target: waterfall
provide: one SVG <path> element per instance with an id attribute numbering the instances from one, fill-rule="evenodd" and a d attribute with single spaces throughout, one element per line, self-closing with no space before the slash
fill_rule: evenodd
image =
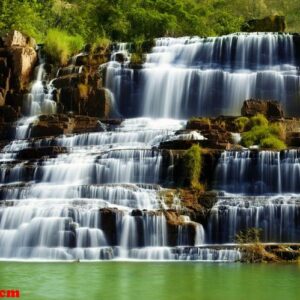
<path id="1" fill-rule="evenodd" d="M 245 229 L 253 227 L 262 228 L 262 241 L 268 243 L 298 243 L 300 234 L 299 211 L 300 174 L 298 150 L 276 151 L 224 151 L 220 156 L 215 171 L 214 187 L 217 191 L 217 201 L 205 218 L 185 208 L 178 192 L 169 192 L 175 196 L 171 205 L 164 197 L 165 187 L 173 186 L 177 151 L 161 150 L 160 143 L 179 141 L 199 141 L 205 139 L 199 131 L 186 131 L 186 118 L 196 116 L 234 115 L 239 113 L 243 101 L 249 97 L 278 99 L 290 115 L 300 114 L 297 99 L 299 91 L 299 75 L 296 61 L 293 36 L 288 34 L 264 33 L 242 33 L 213 38 L 158 38 L 142 67 L 130 63 L 130 44 L 123 43 L 115 46 L 109 63 L 100 66 L 99 70 L 112 97 L 115 116 L 127 117 L 118 125 L 108 126 L 100 132 L 89 132 L 31 139 L 31 127 L 37 120 L 37 114 L 52 114 L 56 111 L 51 80 L 47 85 L 43 62 L 38 67 L 36 77 L 27 100 L 29 117 L 20 119 L 16 125 L 16 139 L 5 146 L 0 153 L 0 259 L 61 260 L 170 260 L 236 261 L 241 259 L 241 254 L 234 242 L 236 234 Z M 64 150 L 58 154 L 29 159 L 21 159 L 23 150 L 56 146 Z M 72 66 L 58 71 L 60 75 L 75 71 L 81 73 L 84 69 Z M 235 142 L 241 137 L 234 134 Z"/>
<path id="2" fill-rule="evenodd" d="M 282 152 L 274 151 L 241 151 L 226 151 L 222 153 L 217 165 L 215 179 L 215 187 L 222 190 L 233 193 L 261 194 L 264 193 L 299 193 L 300 189 L 300 154 L 298 150 L 287 150 Z"/>
<path id="3" fill-rule="evenodd" d="M 300 211 L 300 198 L 297 196 L 286 196 L 282 195 L 270 196 L 248 196 L 226 195 L 228 196 L 219 197 L 218 201 L 211 211 L 207 229 L 206 242 L 219 244 L 224 243 L 233 243 L 237 234 L 241 231 L 250 228 L 259 228 L 262 230 L 261 235 L 261 241 L 271 243 L 292 243 L 299 242 L 300 230 L 300 223 L 299 219 Z"/>
<path id="4" fill-rule="evenodd" d="M 108 131 L 66 135 L 49 138 L 15 140 L 5 146 L 1 153 L 3 160 L 0 166 L 1 189 L 0 194 L 0 259 L 69 260 L 143 259 L 154 260 L 206 260 L 227 261 L 236 260 L 239 254 L 238 250 L 230 249 L 226 250 L 203 248 L 204 234 L 202 225 L 185 218 L 185 223 L 170 231 L 164 212 L 165 204 L 160 194 L 163 189 L 159 184 L 172 180 L 171 164 L 175 163 L 172 158 L 165 162 L 162 151 L 158 147 L 161 142 L 179 139 L 199 139 L 204 138 L 197 132 L 186 134 L 179 131 L 185 128 L 186 122 L 181 120 L 138 118 L 125 120 L 118 126 Z M 46 157 L 38 160 L 20 161 L 15 158 L 21 150 L 38 147 L 59 146 L 66 147 L 67 152 L 53 157 Z M 195 230 L 187 230 L 190 224 Z M 167 168 L 164 172 L 163 165 Z"/>
<path id="5" fill-rule="evenodd" d="M 30 137 L 30 128 L 32 124 L 36 121 L 36 115 L 43 114 L 51 114 L 56 113 L 56 103 L 53 99 L 54 88 L 50 82 L 47 86 L 45 79 L 44 63 L 41 63 L 37 66 L 36 77 L 29 93 L 26 100 L 24 105 L 24 109 L 30 117 L 24 117 L 17 121 L 16 126 L 16 132 L 15 139 L 25 139 Z"/>
<path id="6" fill-rule="evenodd" d="M 44 63 L 40 63 L 37 68 L 37 73 L 36 78 L 33 84 L 30 92 L 28 96 L 28 100 L 30 108 L 29 109 L 29 115 L 48 114 L 52 114 L 56 112 L 56 102 L 52 100 L 52 96 L 54 88 L 51 84 L 51 82 L 47 85 L 45 81 L 45 76 Z"/>
<path id="7" fill-rule="evenodd" d="M 107 70 L 106 85 L 114 94 L 119 111 L 124 117 L 140 116 L 186 118 L 196 116 L 239 115 L 243 101 L 250 98 L 273 99 L 280 101 L 289 115 L 298 115 L 300 111 L 297 102 L 300 85 L 298 70 L 294 55 L 294 45 L 293 36 L 288 34 L 268 33 L 239 33 L 220 37 L 208 38 L 189 37 L 177 38 L 164 38 L 156 39 L 156 45 L 148 55 L 145 63 L 141 69 L 133 69 L 125 62 L 111 62 Z"/>

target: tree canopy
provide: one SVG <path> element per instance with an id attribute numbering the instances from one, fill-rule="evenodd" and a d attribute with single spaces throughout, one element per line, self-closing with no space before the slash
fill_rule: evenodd
<path id="1" fill-rule="evenodd" d="M 44 41 L 49 30 L 62 30 L 71 35 L 81 36 L 85 42 L 92 42 L 101 36 L 116 41 L 131 41 L 142 40 L 162 36 L 176 36 L 189 35 L 212 36 L 226 34 L 240 30 L 240 26 L 246 19 L 263 17 L 267 15 L 276 14 L 285 15 L 287 20 L 287 30 L 293 32 L 300 31 L 300 0 L 294 0 L 167 0 L 56 0 L 0 0 L 0 32 L 2 33 L 11 29 L 16 29 L 36 38 L 40 42 Z"/>

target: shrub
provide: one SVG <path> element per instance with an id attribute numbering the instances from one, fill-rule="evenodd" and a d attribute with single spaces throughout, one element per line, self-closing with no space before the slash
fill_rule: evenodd
<path id="1" fill-rule="evenodd" d="M 286 136 L 286 130 L 283 124 L 281 123 L 274 123 L 270 125 L 269 124 L 270 130 L 270 131 L 273 135 L 278 136 L 281 140 L 285 140 Z"/>
<path id="2" fill-rule="evenodd" d="M 239 133 L 240 132 L 244 132 L 245 129 L 247 124 L 248 124 L 249 120 L 247 117 L 240 117 L 236 119 L 235 118 L 234 122 L 233 122 L 236 127 Z"/>
<path id="3" fill-rule="evenodd" d="M 276 137 L 274 136 L 270 136 L 266 138 L 265 138 L 260 141 L 260 145 L 262 148 L 269 149 L 283 150 L 287 148 L 286 147 L 285 143 Z"/>
<path id="4" fill-rule="evenodd" d="M 102 50 L 106 50 L 110 47 L 111 43 L 110 39 L 109 39 L 105 37 L 99 37 L 93 42 L 91 52 L 94 53 L 100 52 Z"/>
<path id="5" fill-rule="evenodd" d="M 68 59 L 74 54 L 78 52 L 83 48 L 84 42 L 81 36 L 77 35 L 73 36 L 63 31 L 56 29 L 50 29 L 47 34 L 45 41 L 44 49 L 47 55 L 53 59 L 54 61 L 58 62 L 63 65 L 67 63 Z"/>
<path id="6" fill-rule="evenodd" d="M 137 64 L 137 65 L 145 63 L 144 62 L 144 58 L 142 53 L 132 53 L 131 55 L 130 62 L 133 64 Z"/>
<path id="7" fill-rule="evenodd" d="M 258 114 L 254 116 L 250 118 L 250 119 L 247 125 L 247 128 L 251 129 L 252 127 L 257 126 L 268 126 L 269 123 L 265 116 L 262 114 Z"/>
<path id="8" fill-rule="evenodd" d="M 256 126 L 251 129 L 252 130 L 247 131 L 242 134 L 241 144 L 246 147 L 249 147 L 255 145 L 259 145 L 261 140 L 270 136 L 270 130 L 268 126 Z"/>
<path id="9" fill-rule="evenodd" d="M 261 243 L 261 239 L 262 229 L 258 228 L 247 228 L 247 229 L 238 233 L 235 237 L 235 242 L 240 244 L 240 249 L 242 252 L 242 257 L 241 261 L 244 262 L 249 263 L 272 262 L 278 261 L 278 258 L 273 254 L 266 251 L 265 246 Z"/>
<path id="10" fill-rule="evenodd" d="M 185 152 L 182 159 L 183 163 L 184 176 L 184 180 L 185 184 L 192 188 L 199 189 L 201 186 L 199 181 L 201 172 L 202 165 L 201 150 L 200 146 L 195 144 L 192 147 L 185 151 Z"/>
<path id="11" fill-rule="evenodd" d="M 248 123 L 245 124 L 248 129 L 248 131 L 243 132 L 242 135 L 241 144 L 246 147 L 249 147 L 254 145 L 258 145 L 263 148 L 281 150 L 286 148 L 286 144 L 282 141 L 285 139 L 285 130 L 282 124 L 279 123 L 269 124 L 268 120 L 261 114 L 258 114 L 250 119 Z"/>
<path id="12" fill-rule="evenodd" d="M 240 231 L 235 237 L 235 242 L 241 244 L 253 243 L 257 243 L 261 241 L 260 240 L 262 234 L 262 230 L 261 228 L 251 227 L 253 228 L 248 228 L 245 230 Z"/>

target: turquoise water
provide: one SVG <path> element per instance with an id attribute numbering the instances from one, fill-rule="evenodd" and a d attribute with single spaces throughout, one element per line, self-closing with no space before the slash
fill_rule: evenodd
<path id="1" fill-rule="evenodd" d="M 179 299 L 224 300 L 228 299 L 233 300 L 251 300 L 278 299 L 283 300 L 300 299 L 300 265 L 266 265 L 222 264 L 200 263 L 170 263 L 115 262 L 87 263 L 38 263 L 0 262 L 0 289 L 19 289 L 21 293 L 21 299 L 43 299 L 95 299 L 100 300 L 113 299 L 127 300 L 137 299 L 146 300 L 151 299 L 158 300 L 163 299 L 170 300 Z"/>

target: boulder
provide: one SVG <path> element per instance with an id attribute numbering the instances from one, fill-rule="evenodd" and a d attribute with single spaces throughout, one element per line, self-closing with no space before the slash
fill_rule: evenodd
<path id="1" fill-rule="evenodd" d="M 86 106 L 87 113 L 89 116 L 103 118 L 108 118 L 110 114 L 111 110 L 111 98 L 110 94 L 108 90 L 104 88 L 96 88 L 91 91 L 88 98 Z"/>
<path id="2" fill-rule="evenodd" d="M 242 116 L 250 117 L 260 113 L 264 115 L 268 118 L 282 118 L 284 117 L 284 113 L 282 108 L 279 102 L 271 100 L 251 99 L 244 101 L 241 111 Z"/>
<path id="3" fill-rule="evenodd" d="M 181 227 L 183 232 L 185 232 L 185 241 L 187 245 L 194 245 L 195 240 L 195 236 L 196 230 L 195 223 L 189 222 L 184 222 L 183 218 L 179 213 L 174 210 L 168 210 L 164 212 L 167 222 L 168 242 L 168 246 L 174 246 L 178 245 L 179 231 L 179 226 Z"/>
<path id="4" fill-rule="evenodd" d="M 59 127 L 61 126 L 53 125 L 42 125 L 38 124 L 33 126 L 32 126 L 30 134 L 31 137 L 38 137 L 51 136 L 55 136 L 63 134 L 63 128 Z"/>
<path id="5" fill-rule="evenodd" d="M 117 219 L 119 214 L 122 216 L 123 212 L 115 208 L 101 208 L 100 211 L 101 218 L 100 219 L 101 225 L 100 227 L 104 232 L 108 242 L 110 245 L 114 246 L 118 244 L 117 229 Z"/>
<path id="6" fill-rule="evenodd" d="M 18 118 L 17 113 L 12 107 L 8 105 L 3 105 L 5 106 L 0 106 L 0 120 L 1 118 L 4 122 L 9 123 L 15 122 L 17 119 Z"/>
<path id="7" fill-rule="evenodd" d="M 10 106 L 14 108 L 18 113 L 23 106 L 24 93 L 11 90 L 9 91 L 8 91 L 6 95 L 5 104 Z"/>
<path id="8" fill-rule="evenodd" d="M 98 131 L 103 131 L 104 129 L 101 122 L 96 118 L 91 117 L 87 116 L 76 115 L 55 114 L 51 115 L 42 115 L 38 116 L 36 121 L 31 126 L 31 137 L 36 137 L 53 136 L 63 134 L 80 133 Z"/>
<path id="9" fill-rule="evenodd" d="M 71 74 L 70 74 L 55 78 L 52 82 L 53 86 L 58 89 L 63 88 L 70 87 L 74 87 L 81 83 L 85 83 L 85 78 L 84 74 L 73 73 Z"/>
<path id="10" fill-rule="evenodd" d="M 252 19 L 248 21 L 245 22 L 241 27 L 241 31 L 248 32 L 284 32 L 286 27 L 285 17 L 283 16 L 274 15 L 272 16 L 268 16 L 262 19 Z"/>
<path id="11" fill-rule="evenodd" d="M 12 71 L 12 80 L 11 84 L 13 88 L 20 90 L 24 89 L 29 83 L 31 75 L 33 71 L 38 58 L 35 50 L 31 47 L 13 47 L 9 50 L 10 52 L 13 66 Z"/>
<path id="12" fill-rule="evenodd" d="M 18 31 L 14 30 L 10 32 L 4 38 L 4 45 L 7 47 L 24 47 L 28 46 L 35 47 L 36 45 L 36 43 L 34 39 L 27 36 Z"/>
<path id="13" fill-rule="evenodd" d="M 65 86 L 67 87 L 63 87 L 60 92 L 60 102 L 63 106 L 65 112 L 69 112 L 71 111 L 75 113 L 79 113 L 80 111 L 79 103 L 80 101 L 79 92 L 77 88 L 78 87 L 73 87 Z"/>
<path id="14" fill-rule="evenodd" d="M 200 131 L 205 130 L 209 131 L 211 128 L 211 124 L 212 120 L 208 118 L 193 118 L 189 120 L 186 126 L 186 129 L 194 130 L 198 130 Z"/>

